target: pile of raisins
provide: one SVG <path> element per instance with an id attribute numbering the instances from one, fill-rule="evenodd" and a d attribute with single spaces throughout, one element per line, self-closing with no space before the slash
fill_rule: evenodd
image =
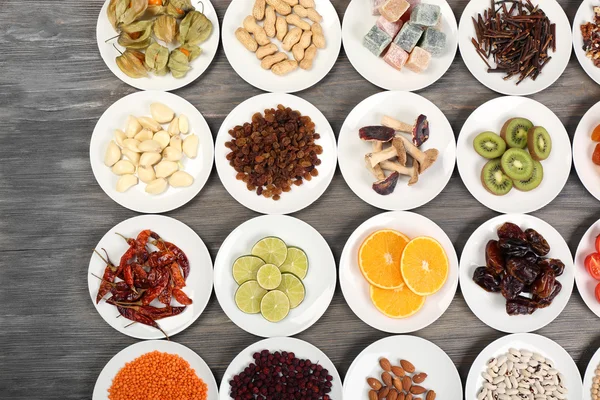
<path id="1" fill-rule="evenodd" d="M 510 315 L 525 315 L 532 314 L 535 310 L 549 306 L 562 289 L 562 285 L 556 278 L 563 273 L 565 266 L 560 259 L 544 258 L 550 251 L 550 246 L 541 234 L 533 229 L 523 230 L 515 224 L 507 222 L 497 229 L 498 240 L 491 240 L 486 244 L 485 254 L 486 266 L 477 267 L 473 276 L 473 281 L 488 292 L 499 292 L 506 298 L 506 312 Z"/>
<path id="2" fill-rule="evenodd" d="M 272 352 L 264 350 L 253 354 L 254 362 L 249 364 L 240 374 L 234 376 L 230 383 L 230 397 L 235 400 L 250 400 L 254 399 L 267 400 L 293 400 L 297 399 L 316 400 L 331 400 L 329 394 L 331 390 L 333 377 L 322 366 L 307 359 L 298 359 L 293 352 L 280 351 Z"/>

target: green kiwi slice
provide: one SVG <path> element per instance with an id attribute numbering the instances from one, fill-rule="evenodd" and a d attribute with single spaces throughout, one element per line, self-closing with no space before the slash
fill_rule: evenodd
<path id="1" fill-rule="evenodd" d="M 506 149 L 506 143 L 501 137 L 494 133 L 489 131 L 481 133 L 474 138 L 473 142 L 473 146 L 476 152 L 483 157 L 487 159 L 492 159 L 497 158 L 502 156 Z"/>
<path id="2" fill-rule="evenodd" d="M 550 136 L 546 129 L 540 126 L 535 126 L 528 130 L 528 138 L 527 143 L 528 149 L 530 154 L 533 159 L 539 161 L 547 159 L 550 154 L 552 147 L 552 141 Z"/>
<path id="3" fill-rule="evenodd" d="M 498 158 L 487 162 L 484 166 L 481 173 L 481 180 L 482 184 L 487 191 L 494 195 L 501 196 L 506 194 L 513 188 L 513 182 L 503 171 L 501 167 L 501 160 Z"/>
<path id="4" fill-rule="evenodd" d="M 504 139 L 508 147 L 524 149 L 527 145 L 528 139 L 528 132 L 533 126 L 532 122 L 524 118 L 511 118 L 505 122 L 501 130 L 500 136 Z"/>
<path id="5" fill-rule="evenodd" d="M 542 181 L 543 177 L 543 169 L 542 165 L 539 161 L 535 160 L 533 162 L 533 172 L 530 178 L 526 180 L 521 181 L 516 179 L 513 183 L 515 188 L 522 191 L 529 191 L 534 189 L 538 187 Z"/>
<path id="6" fill-rule="evenodd" d="M 514 180 L 528 180 L 531 176 L 533 172 L 533 161 L 529 153 L 524 150 L 516 148 L 511 148 L 506 151 L 501 158 L 501 167 L 505 174 L 510 178 Z"/>

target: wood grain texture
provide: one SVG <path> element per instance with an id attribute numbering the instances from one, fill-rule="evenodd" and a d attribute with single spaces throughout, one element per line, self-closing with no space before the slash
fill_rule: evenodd
<path id="1" fill-rule="evenodd" d="M 103 193 L 93 177 L 88 158 L 89 139 L 95 123 L 108 106 L 125 95 L 136 91 L 113 76 L 101 59 L 96 46 L 95 27 L 102 1 L 32 1 L 2 0 L 0 30 L 0 144 L 0 399 L 89 399 L 100 370 L 115 353 L 136 341 L 113 330 L 97 314 L 88 295 L 86 276 L 91 249 L 110 227 L 136 214 L 117 205 Z M 318 346 L 333 360 L 343 377 L 355 356 L 370 343 L 387 335 L 361 323 L 346 304 L 338 287 L 330 308 L 313 327 L 297 336 Z M 214 259 L 222 241 L 239 224 L 256 215 L 239 204 L 229 196 L 213 172 L 203 192 L 187 205 L 167 214 L 188 224 L 204 239 Z M 435 342 L 451 356 L 464 380 L 476 355 L 490 342 L 503 334 L 487 327 L 470 312 L 459 291 L 447 312 L 433 325 L 415 334 Z M 331 246 L 337 261 L 347 238 L 364 220 L 381 212 L 358 199 L 348 188 L 338 170 L 328 191 L 310 208 L 294 214 L 320 231 Z M 222 311 L 213 295 L 201 318 L 173 340 L 192 348 L 208 362 L 219 382 L 231 358 L 257 338 L 236 327 Z M 212 65 L 198 81 L 176 92 L 200 109 L 215 135 L 221 122 L 237 103 L 262 92 L 245 83 L 230 67 L 221 47 Z M 337 64 L 323 81 L 299 95 L 317 106 L 329 120 L 336 134 L 352 108 L 366 97 L 382 90 L 365 81 L 351 66 L 342 50 Z M 460 253 L 472 230 L 495 215 L 471 197 L 455 171 L 449 185 L 435 200 L 415 211 L 432 219 L 445 230 Z M 458 55 L 449 70 L 437 83 L 418 93 L 434 102 L 447 116 L 457 136 L 467 116 L 480 104 L 499 95 L 476 82 Z M 551 223 L 566 239 L 573 253 L 584 231 L 599 217 L 600 204 L 584 189 L 573 169 L 564 190 L 550 205 L 533 214 Z M 552 87 L 532 97 L 554 110 L 572 136 L 583 113 L 600 99 L 600 88 L 586 76 L 573 55 L 566 72 Z M 539 332 L 563 345 L 583 370 L 600 342 L 597 320 L 575 290 L 567 307 L 555 321 Z M 559 0 L 572 21 L 580 1 Z M 450 0 L 455 15 L 458 19 L 468 0 Z M 225 0 L 212 0 L 221 21 L 229 2 Z M 333 0 L 341 19 L 349 0 Z"/>

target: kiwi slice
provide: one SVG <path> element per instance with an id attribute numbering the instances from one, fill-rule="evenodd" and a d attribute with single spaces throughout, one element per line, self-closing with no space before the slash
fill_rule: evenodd
<path id="1" fill-rule="evenodd" d="M 533 161 L 529 153 L 524 150 L 516 148 L 511 148 L 506 151 L 501 158 L 501 167 L 505 174 L 510 178 L 514 180 L 528 180 L 531 176 L 533 172 Z"/>
<path id="2" fill-rule="evenodd" d="M 528 138 L 528 132 L 533 126 L 532 122 L 524 118 L 511 118 L 505 122 L 501 130 L 500 136 L 504 139 L 509 148 L 519 148 L 523 149 L 527 146 Z"/>
<path id="3" fill-rule="evenodd" d="M 473 142 L 473 146 L 476 152 L 483 157 L 487 159 L 492 159 L 497 158 L 502 156 L 506 149 L 506 143 L 501 137 L 494 133 L 489 131 L 481 133 L 474 138 Z"/>
<path id="4" fill-rule="evenodd" d="M 533 159 L 538 161 L 545 160 L 550 154 L 552 147 L 552 141 L 550 136 L 546 129 L 540 126 L 535 126 L 528 130 L 528 138 L 527 143 L 528 149 L 530 154 Z"/>
<path id="5" fill-rule="evenodd" d="M 529 191 L 534 189 L 538 187 L 542 181 L 543 177 L 543 169 L 542 165 L 539 161 L 535 160 L 533 162 L 533 172 L 530 178 L 526 180 L 515 180 L 513 183 L 515 188 L 522 191 Z"/>
<path id="6" fill-rule="evenodd" d="M 507 194 L 513 188 L 513 182 L 503 171 L 501 167 L 501 160 L 498 158 L 487 162 L 484 166 L 481 173 L 481 182 L 485 189 L 492 194 L 499 196 Z"/>

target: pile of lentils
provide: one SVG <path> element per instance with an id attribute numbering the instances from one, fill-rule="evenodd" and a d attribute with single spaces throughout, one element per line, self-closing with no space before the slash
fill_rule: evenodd
<path id="1" fill-rule="evenodd" d="M 231 387 L 230 397 L 235 400 L 251 400 L 255 399 L 264 400 L 290 400 L 295 399 L 318 400 L 331 400 L 329 394 L 331 390 L 333 377 L 322 366 L 307 359 L 298 359 L 293 352 L 280 351 L 272 352 L 264 350 L 253 354 L 254 362 L 249 364 L 246 368 L 229 382 Z"/>

